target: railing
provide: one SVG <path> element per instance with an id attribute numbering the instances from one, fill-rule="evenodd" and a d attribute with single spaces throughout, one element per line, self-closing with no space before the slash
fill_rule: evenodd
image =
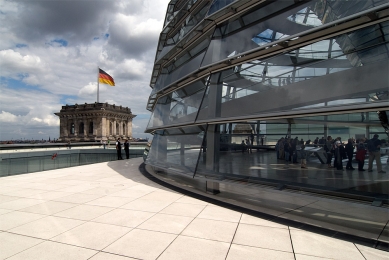
<path id="1" fill-rule="evenodd" d="M 69 167 L 117 160 L 117 154 L 113 144 L 110 149 L 105 149 L 97 147 L 87 147 L 83 146 L 76 148 L 68 149 L 63 147 L 43 146 L 41 144 L 34 147 L 25 147 L 18 146 L 17 150 L 16 144 L 12 150 L 2 151 L 0 154 L 0 177 L 33 172 L 50 170 Z M 131 146 L 129 152 L 131 158 L 142 157 L 147 143 L 138 143 Z M 125 153 L 122 149 L 122 157 L 125 158 Z M 1 146 L 2 150 L 4 145 Z"/>

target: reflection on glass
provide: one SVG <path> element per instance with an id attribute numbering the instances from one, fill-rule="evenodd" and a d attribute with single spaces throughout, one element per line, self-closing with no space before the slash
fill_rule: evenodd
<path id="1" fill-rule="evenodd" d="M 266 30 L 262 32 L 253 38 L 252 39 L 254 42 L 260 46 L 267 44 L 267 43 L 275 41 L 285 37 L 289 36 L 289 35 L 277 32 L 274 31 L 270 29 L 266 29 Z"/>
<path id="2" fill-rule="evenodd" d="M 226 105 L 221 107 L 221 117 L 236 116 L 264 111 L 280 110 L 284 104 L 289 106 L 284 109 L 303 109 L 328 106 L 339 106 L 358 103 L 380 101 L 389 99 L 387 89 L 388 79 L 385 75 L 385 62 L 388 58 L 388 50 L 385 43 L 376 44 L 382 42 L 382 38 L 388 38 L 388 31 L 380 31 L 381 27 L 389 28 L 389 24 L 386 22 L 381 24 L 368 27 L 329 39 L 317 42 L 263 61 L 254 61 L 234 67 L 223 72 L 223 76 L 219 83 L 221 87 L 221 103 Z M 229 108 L 251 103 L 253 107 L 240 109 L 238 113 Z M 373 73 L 379 73 L 375 77 L 378 81 L 372 85 L 370 80 L 358 79 L 372 77 Z M 373 30 L 376 35 L 374 39 L 366 38 L 366 34 L 370 35 Z M 202 107 L 208 104 L 206 96 Z M 366 47 L 367 42 L 372 43 L 374 46 Z M 269 100 L 273 101 L 267 106 L 266 105 Z M 350 46 L 354 49 L 350 53 Z M 240 103 L 239 99 L 245 100 Z M 336 90 L 334 84 L 338 85 Z"/>
<path id="3" fill-rule="evenodd" d="M 159 126 L 163 126 L 182 123 L 194 122 L 204 94 L 205 89 L 207 82 L 207 78 L 204 78 L 193 83 L 183 88 L 177 90 L 158 99 L 157 103 L 151 117 L 147 128 L 154 128 Z"/>
<path id="4" fill-rule="evenodd" d="M 146 161 L 146 164 L 164 168 L 164 170 L 178 172 L 184 174 L 188 174 L 192 176 L 196 166 L 200 150 L 203 141 L 205 126 L 195 126 L 195 127 L 175 129 L 176 130 L 161 131 L 157 131 L 154 136 Z"/>
<path id="5" fill-rule="evenodd" d="M 342 114 L 284 119 L 278 119 L 274 120 L 232 123 L 218 125 L 218 131 L 213 134 L 220 136 L 215 143 L 209 144 L 208 140 L 200 157 L 196 175 L 217 177 L 222 180 L 227 179 L 239 179 L 256 182 L 273 183 L 287 183 L 319 190 L 321 189 L 337 191 L 345 194 L 350 193 L 364 194 L 370 196 L 377 194 L 388 195 L 388 191 L 385 185 L 386 178 L 385 174 L 379 173 L 377 167 L 373 163 L 373 172 L 357 171 L 358 164 L 355 160 L 355 153 L 360 142 L 364 148 L 369 140 L 374 134 L 378 134 L 382 144 L 380 149 L 382 167 L 383 171 L 388 171 L 389 140 L 376 112 L 359 113 Z M 331 144 L 338 140 L 345 146 L 351 140 L 354 153 L 351 164 L 355 170 L 346 167 L 349 158 L 342 159 L 344 171 L 333 168 L 328 168 L 327 153 L 324 147 L 326 145 L 328 136 L 332 137 Z M 303 145 L 308 154 L 306 168 L 301 168 L 301 150 Z M 215 147 L 220 147 L 215 157 L 207 156 L 208 145 Z M 288 146 L 289 160 L 285 158 L 285 140 L 289 140 L 290 146 Z M 334 157 L 330 158 L 330 164 L 334 165 Z M 367 157 L 364 164 L 367 170 L 368 159 Z M 384 116 L 388 117 L 388 110 Z M 208 166 L 213 163 L 213 167 Z"/>
<path id="6" fill-rule="evenodd" d="M 209 10 L 208 15 L 210 15 L 223 8 L 233 2 L 237 0 L 214 0 Z"/>
<path id="7" fill-rule="evenodd" d="M 335 1 L 317 0 L 307 2 L 297 7 L 270 18 L 267 18 L 269 14 L 273 14 L 278 11 L 288 8 L 294 4 L 294 1 L 279 1 L 272 3 L 246 14 L 242 15 L 241 19 L 232 20 L 228 23 L 219 26 L 216 30 L 204 60 L 202 66 L 208 65 L 226 58 L 232 53 L 236 55 L 275 41 L 285 37 L 303 32 L 311 28 L 320 26 L 359 12 L 384 4 L 386 1 L 375 1 L 371 0 L 363 1 Z M 341 49 L 344 53 L 350 51 L 345 49 L 346 45 L 355 47 L 355 40 L 349 35 L 350 39 L 344 39 L 343 42 L 338 42 L 340 48 L 334 45 L 333 56 L 337 56 L 336 52 Z M 377 37 L 377 33 L 374 29 L 370 34 L 359 35 L 355 36 L 361 41 L 362 37 L 369 46 L 374 44 L 368 40 L 382 40 L 382 37 Z M 323 55 L 325 58 L 329 47 L 319 46 L 313 46 L 313 51 L 319 57 L 318 49 L 323 51 Z M 306 55 L 311 56 L 312 50 L 305 50 L 302 47 L 301 52 L 307 51 L 302 56 Z M 329 44 L 322 41 L 321 44 Z M 360 48 L 363 45 L 358 44 Z"/>

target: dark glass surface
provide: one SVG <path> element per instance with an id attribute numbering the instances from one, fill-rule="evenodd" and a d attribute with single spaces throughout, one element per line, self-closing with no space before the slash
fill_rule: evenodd
<path id="1" fill-rule="evenodd" d="M 336 4 L 337 1 L 323 1 L 319 0 L 315 1 L 310 1 L 274 16 L 273 14 L 294 5 L 294 1 L 277 1 L 261 8 L 244 15 L 239 19 L 230 21 L 229 23 L 221 25 L 219 29 L 216 29 L 215 33 L 203 62 L 202 66 L 208 65 L 231 56 L 237 55 L 255 48 L 281 39 L 285 37 L 300 33 L 305 31 L 365 10 L 386 3 L 383 1 L 339 1 L 343 4 Z M 380 39 L 373 32 L 369 37 Z M 360 39 L 362 37 L 356 36 Z M 342 11 L 349 10 L 346 12 Z"/>
<path id="2" fill-rule="evenodd" d="M 264 61 L 253 61 L 224 71 L 219 83 L 212 86 L 218 88 L 221 93 L 221 101 L 220 113 L 215 115 L 224 118 L 270 112 L 303 109 L 318 107 L 340 106 L 359 103 L 364 103 L 388 100 L 388 93 L 389 79 L 386 74 L 389 70 L 388 59 L 388 22 L 372 26 L 343 35 L 314 43 Z M 210 119 L 207 104 L 208 96 L 206 96 L 198 116 L 198 120 Z"/>
<path id="3" fill-rule="evenodd" d="M 389 191 L 387 174 L 379 172 L 376 160 L 372 161 L 372 172 L 368 172 L 370 156 L 368 152 L 364 162 L 364 171 L 359 171 L 356 156 L 357 147 L 360 143 L 366 151 L 368 141 L 374 134 L 378 134 L 381 141 L 380 154 L 380 161 L 382 165 L 382 170 L 388 173 L 389 140 L 384 128 L 378 118 L 377 113 L 352 113 L 347 114 L 272 120 L 264 122 L 242 122 L 219 125 L 218 131 L 214 133 L 216 137 L 216 143 L 210 143 L 208 134 L 205 142 L 206 146 L 202 152 L 196 174 L 203 176 L 210 176 L 219 180 L 240 179 L 250 182 L 269 183 L 276 185 L 282 183 L 293 186 L 300 186 L 304 188 L 341 193 L 345 196 L 352 195 L 360 195 L 373 197 L 388 196 Z M 348 160 L 347 156 L 342 158 L 343 171 L 334 167 L 335 154 L 331 155 L 331 169 L 327 163 L 327 153 L 324 148 L 324 139 L 331 135 L 334 141 L 338 137 L 345 147 L 349 139 L 352 139 L 352 149 L 353 153 L 351 163 L 352 170 L 347 164 Z M 290 160 L 286 160 L 286 154 L 274 150 L 277 143 L 282 138 L 290 138 L 292 144 L 296 138 L 295 146 L 290 152 Z M 307 168 L 302 168 L 301 149 L 303 144 L 305 145 Z M 209 149 L 208 145 L 215 147 L 220 147 L 213 158 L 207 155 Z"/>
<path id="4" fill-rule="evenodd" d="M 155 93 L 165 88 L 174 82 L 190 73 L 195 71 L 199 69 L 200 64 L 204 56 L 205 52 L 203 52 L 191 59 L 188 53 L 186 56 L 182 57 L 182 59 L 178 60 L 177 65 L 181 65 L 172 72 L 168 74 L 162 74 L 159 76 L 153 91 Z M 183 65 L 181 64 L 185 62 L 187 62 Z"/>
<path id="5" fill-rule="evenodd" d="M 195 127 L 183 128 L 174 130 L 160 131 L 155 134 L 146 161 L 146 163 L 154 166 L 163 168 L 168 171 L 178 172 L 183 174 L 187 174 L 193 177 L 204 135 L 205 126 L 193 126 Z"/>
<path id="6" fill-rule="evenodd" d="M 210 15 L 221 9 L 235 1 L 237 0 L 214 0 L 209 10 L 208 15 Z"/>
<path id="7" fill-rule="evenodd" d="M 197 112 L 200 106 L 202 98 L 203 98 L 206 85 L 206 77 L 193 83 L 183 88 L 177 90 L 163 97 L 159 98 L 155 107 L 148 125 L 146 129 L 169 125 L 183 123 L 194 123 L 197 115 Z"/>

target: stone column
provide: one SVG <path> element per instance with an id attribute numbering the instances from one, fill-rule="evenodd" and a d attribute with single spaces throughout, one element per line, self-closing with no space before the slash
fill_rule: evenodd
<path id="1" fill-rule="evenodd" d="M 106 139 L 108 135 L 107 132 L 107 120 L 105 116 L 104 115 L 101 119 L 100 126 L 101 124 L 101 138 Z"/>
<path id="2" fill-rule="evenodd" d="M 78 119 L 74 119 L 73 121 L 74 125 L 74 136 L 77 137 L 78 135 L 78 129 L 79 131 L 78 126 L 78 122 L 79 124 Z"/>
<path id="3" fill-rule="evenodd" d="M 128 118 L 127 121 L 127 136 L 130 138 L 132 138 L 132 118 Z"/>
<path id="4" fill-rule="evenodd" d="M 112 135 L 115 136 L 117 135 L 116 126 L 116 122 L 117 124 L 116 117 L 112 122 L 113 128 L 112 126 L 113 130 L 112 128 L 113 132 Z"/>
<path id="5" fill-rule="evenodd" d="M 68 126 L 67 120 L 68 121 L 67 117 L 64 117 L 64 116 L 60 118 L 60 138 L 61 140 L 67 137 L 68 136 L 68 132 L 69 132 L 67 128 Z"/>
<path id="6" fill-rule="evenodd" d="M 82 119 L 84 126 L 84 132 L 83 134 L 85 139 L 88 135 L 88 127 L 89 127 L 87 118 L 86 118 L 84 115 Z"/>
<path id="7" fill-rule="evenodd" d="M 123 123 L 121 119 L 120 119 L 118 124 L 119 126 L 119 132 L 118 130 L 119 136 L 121 136 L 123 135 Z"/>

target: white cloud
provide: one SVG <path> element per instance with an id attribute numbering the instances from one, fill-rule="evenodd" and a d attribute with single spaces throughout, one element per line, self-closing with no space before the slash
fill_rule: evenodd
<path id="1" fill-rule="evenodd" d="M 2 68 L 0 73 L 4 77 L 18 78 L 19 75 L 24 75 L 36 72 L 36 71 L 40 70 L 43 65 L 40 57 L 33 54 L 31 55 L 23 55 L 20 53 L 10 49 L 5 50 L 0 50 L 0 67 Z"/>
<path id="2" fill-rule="evenodd" d="M 98 66 L 111 74 L 115 80 L 115 88 L 100 83 L 100 101 L 131 108 L 132 112 L 139 116 L 134 119 L 134 137 L 145 137 L 144 131 L 150 114 L 145 108 L 148 97 L 151 91 L 149 84 L 158 38 L 163 25 L 168 0 L 94 1 L 0 1 L 1 16 L 0 41 L 0 109 L 0 123 L 0 139 L 10 139 L 16 135 L 33 138 L 39 135 L 47 134 L 56 139 L 59 133 L 59 118 L 53 114 L 60 111 L 62 105 L 71 104 L 92 103 L 96 101 L 97 71 Z"/>
<path id="3" fill-rule="evenodd" d="M 17 116 L 5 111 L 1 111 L 3 112 L 0 115 L 0 122 L 4 123 L 15 122 L 18 120 L 18 116 Z"/>

